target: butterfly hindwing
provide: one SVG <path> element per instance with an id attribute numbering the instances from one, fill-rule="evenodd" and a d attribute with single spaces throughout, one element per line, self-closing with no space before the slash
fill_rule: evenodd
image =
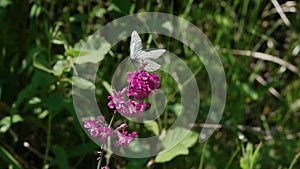
<path id="1" fill-rule="evenodd" d="M 162 65 L 160 65 L 154 61 L 153 61 L 149 59 L 145 59 L 143 60 L 139 60 L 139 63 L 142 68 L 143 66 L 145 70 L 151 72 L 158 70 L 161 66 Z"/>

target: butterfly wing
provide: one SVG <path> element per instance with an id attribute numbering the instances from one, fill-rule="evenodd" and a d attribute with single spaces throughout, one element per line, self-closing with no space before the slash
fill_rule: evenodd
<path id="1" fill-rule="evenodd" d="M 137 58 L 140 59 L 157 59 L 167 50 L 163 49 L 158 49 L 149 51 L 146 52 L 144 51 L 138 54 Z"/>
<path id="2" fill-rule="evenodd" d="M 134 30 L 131 35 L 130 48 L 130 58 L 131 60 L 135 60 L 136 59 L 138 55 L 142 55 L 140 53 L 142 50 L 142 44 L 141 39 L 137 32 Z"/>
<path id="3" fill-rule="evenodd" d="M 149 59 L 145 59 L 143 60 L 138 60 L 140 67 L 141 67 L 145 68 L 143 69 L 149 72 L 152 72 L 157 70 L 162 66 L 160 65 L 154 61 Z"/>

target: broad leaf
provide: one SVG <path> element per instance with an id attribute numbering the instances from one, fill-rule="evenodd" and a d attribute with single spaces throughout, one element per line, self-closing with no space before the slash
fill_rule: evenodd
<path id="1" fill-rule="evenodd" d="M 90 89 L 94 90 L 95 89 L 95 85 L 91 82 L 83 78 L 81 78 L 77 76 L 73 76 L 72 79 L 72 84 L 82 89 Z"/>
<path id="2" fill-rule="evenodd" d="M 74 62 L 78 64 L 81 64 L 89 62 L 92 63 L 98 63 L 98 62 L 103 60 L 105 54 L 104 52 L 96 51 L 97 52 L 92 52 L 79 57 L 75 58 Z"/>
<path id="3" fill-rule="evenodd" d="M 53 161 L 54 164 L 58 165 L 60 169 L 70 168 L 68 166 L 68 160 L 67 156 L 68 157 L 66 152 L 63 147 L 56 145 L 54 147 L 53 145 L 53 150 L 55 154 L 55 159 Z"/>
<path id="4" fill-rule="evenodd" d="M 188 130 L 184 128 L 174 128 L 176 129 L 171 129 L 167 131 L 166 136 L 163 138 L 162 143 L 165 148 L 165 149 L 158 154 L 155 159 L 155 162 L 160 163 L 166 162 L 171 160 L 175 157 L 179 155 L 185 155 L 189 153 L 189 152 L 188 148 L 192 147 L 196 142 L 199 135 L 198 133 Z"/>

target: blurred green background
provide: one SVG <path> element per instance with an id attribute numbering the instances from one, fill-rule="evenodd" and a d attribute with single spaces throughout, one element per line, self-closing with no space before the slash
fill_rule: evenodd
<path id="1" fill-rule="evenodd" d="M 0 160 L 0 168 L 26 168 L 30 169 L 51 168 L 96 168 L 99 147 L 89 139 L 81 127 L 74 110 L 72 100 L 72 84 L 77 83 L 72 80 L 73 59 L 78 56 L 81 43 L 104 25 L 115 19 L 134 13 L 149 11 L 172 14 L 183 18 L 194 24 L 202 30 L 216 48 L 225 69 L 227 84 L 227 98 L 224 113 L 219 127 L 206 143 L 200 144 L 192 137 L 184 152 L 175 152 L 166 159 L 154 157 L 138 159 L 122 157 L 108 154 L 104 161 L 109 163 L 110 168 L 172 168 L 212 169 L 216 168 L 269 169 L 285 169 L 300 168 L 299 158 L 300 154 L 300 40 L 300 5 L 299 1 L 237 0 L 220 1 L 216 0 L 205 0 L 201 1 L 189 0 L 176 1 L 172 0 L 134 0 L 110 0 L 106 1 L 94 0 L 65 1 L 51 0 L 0 0 Z M 193 126 L 194 134 L 200 130 L 210 105 L 210 89 L 208 76 L 203 66 L 196 55 L 181 43 L 159 35 L 156 39 L 163 44 L 166 49 L 175 53 L 188 65 L 195 75 L 198 83 L 201 99 L 197 124 Z M 108 119 L 113 113 L 107 108 L 106 98 L 109 94 L 104 86 L 111 81 L 112 72 L 128 53 L 129 39 L 114 46 L 101 65 L 103 69 L 97 74 L 96 89 L 98 104 Z M 157 134 L 156 127 L 162 132 L 171 125 L 180 106 L 180 96 L 177 91 L 167 90 L 168 99 L 171 104 L 166 107 L 167 116 L 162 115 L 159 119 L 163 122 L 158 127 L 157 123 L 146 126 L 130 123 L 130 128 L 137 131 L 144 137 Z M 157 47 L 146 35 L 141 38 L 152 47 Z M 170 80 L 163 80 L 161 86 L 168 85 Z M 125 121 L 121 118 L 117 118 L 117 122 Z"/>

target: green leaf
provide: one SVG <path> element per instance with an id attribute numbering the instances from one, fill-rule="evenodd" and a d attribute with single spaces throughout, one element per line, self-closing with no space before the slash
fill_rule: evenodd
<path id="1" fill-rule="evenodd" d="M 50 111 L 58 112 L 62 110 L 64 107 L 64 103 L 63 101 L 64 97 L 62 93 L 58 92 L 55 92 L 51 94 L 47 97 L 46 102 L 48 106 Z"/>
<path id="2" fill-rule="evenodd" d="M 79 157 L 84 155 L 93 151 L 97 148 L 99 147 L 94 143 L 92 142 L 86 142 L 88 143 L 84 143 L 68 148 L 67 153 L 68 157 L 70 158 Z"/>
<path id="3" fill-rule="evenodd" d="M 146 169 L 149 168 L 145 166 L 145 165 L 149 159 L 150 158 L 132 158 L 130 159 L 129 157 L 128 162 L 126 166 L 126 169 L 131 169 L 135 168 L 142 169 Z"/>
<path id="4" fill-rule="evenodd" d="M 94 90 L 95 88 L 95 87 L 94 83 L 91 82 L 83 78 L 81 78 L 77 76 L 73 76 L 72 79 L 72 84 L 82 89 L 89 89 Z"/>
<path id="5" fill-rule="evenodd" d="M 100 6 L 96 6 L 93 11 L 95 16 L 101 18 L 102 18 L 107 11 L 105 8 L 101 8 Z"/>
<path id="6" fill-rule="evenodd" d="M 7 163 L 12 164 L 14 168 L 19 169 L 23 169 L 23 168 L 19 162 L 13 157 L 13 155 L 8 152 L 5 148 L 0 145 L 0 155 L 1 159 L 5 160 Z"/>
<path id="7" fill-rule="evenodd" d="M 33 57 L 33 66 L 39 69 L 49 73 L 54 74 L 55 73 L 52 69 L 48 68 L 36 60 L 36 55 L 37 57 L 38 53 L 35 53 Z"/>
<path id="8" fill-rule="evenodd" d="M 1 119 L 0 122 L 0 127 L 1 125 L 0 131 L 1 133 L 5 133 L 9 128 L 11 125 L 12 124 L 17 123 L 23 121 L 23 119 L 20 115 L 16 114 L 14 114 L 11 119 L 11 116 L 7 116 Z"/>
<path id="9" fill-rule="evenodd" d="M 300 110 L 300 99 L 295 100 L 291 105 L 290 103 L 290 106 L 291 110 L 294 111 Z"/>
<path id="10" fill-rule="evenodd" d="M 60 39 L 52 39 L 52 43 L 58 45 L 65 45 L 66 43 L 64 40 Z"/>
<path id="11" fill-rule="evenodd" d="M 69 21 L 72 22 L 82 22 L 87 20 L 88 19 L 88 15 L 87 14 L 79 13 L 74 16 L 69 17 Z"/>
<path id="12" fill-rule="evenodd" d="M 112 92 L 111 86 L 107 81 L 103 81 L 102 83 L 104 87 L 110 95 L 114 94 Z"/>
<path id="13" fill-rule="evenodd" d="M 38 97 L 34 97 L 27 102 L 30 104 L 36 104 L 41 103 L 42 100 Z"/>
<path id="14" fill-rule="evenodd" d="M 116 11 L 121 13 L 122 14 L 129 14 L 129 13 L 131 2 L 130 0 L 121 0 L 123 1 L 115 0 L 111 0 L 112 4 L 114 7 L 113 9 Z"/>
<path id="15" fill-rule="evenodd" d="M 16 101 L 13 104 L 11 112 L 14 113 L 18 110 L 19 105 L 27 99 L 31 99 L 32 97 L 36 96 L 38 91 L 36 90 L 38 87 L 42 89 L 47 89 L 53 84 L 54 80 L 53 76 L 42 71 L 35 71 L 30 84 L 23 89 L 19 94 Z"/>
<path id="16" fill-rule="evenodd" d="M 243 169 L 254 169 L 258 158 L 259 156 L 259 152 L 262 145 L 262 143 L 261 142 L 255 150 L 254 151 L 253 144 L 249 142 L 248 144 L 247 142 L 246 149 L 243 147 L 242 146 L 242 151 L 243 157 L 240 158 L 240 167 Z"/>
<path id="17" fill-rule="evenodd" d="M 243 92 L 253 100 L 257 100 L 259 98 L 259 94 L 254 90 L 253 90 L 249 84 L 245 83 L 240 83 L 242 82 L 237 81 L 236 84 L 240 89 L 242 89 Z"/>
<path id="18" fill-rule="evenodd" d="M 63 147 L 56 145 L 54 147 L 53 145 L 53 149 L 52 147 L 54 154 L 55 152 L 55 159 L 53 160 L 53 164 L 57 164 L 58 165 L 60 169 L 64 169 L 69 168 L 68 165 L 68 157 L 66 152 Z"/>
<path id="19" fill-rule="evenodd" d="M 157 137 L 159 134 L 159 127 L 157 122 L 155 121 L 151 121 L 149 122 L 145 122 L 144 124 L 146 128 L 150 131 L 152 131 Z"/>
<path id="20" fill-rule="evenodd" d="M 6 7 L 11 4 L 12 4 L 12 0 L 1 0 L 0 3 L 0 7 Z"/>
<path id="21" fill-rule="evenodd" d="M 66 66 L 68 63 L 68 61 L 66 60 L 58 60 L 54 66 L 53 67 L 53 74 L 56 76 L 61 76 L 63 72 L 66 67 Z"/>
<path id="22" fill-rule="evenodd" d="M 80 53 L 80 51 L 72 48 L 68 49 L 64 52 L 65 57 L 66 56 L 69 56 L 73 58 L 78 57 Z"/>
<path id="23" fill-rule="evenodd" d="M 78 57 L 74 59 L 74 61 L 76 64 L 91 63 L 97 63 L 103 60 L 106 53 L 110 50 L 111 46 L 110 42 L 109 44 L 105 39 L 98 37 L 100 38 L 94 37 L 90 37 L 88 41 L 89 42 L 79 41 L 76 45 L 75 43 L 74 49 L 81 52 L 81 56 Z"/>
<path id="24" fill-rule="evenodd" d="M 98 62 L 103 60 L 105 54 L 104 52 L 100 52 L 96 51 L 97 52 L 93 52 L 86 54 L 86 55 L 75 58 L 74 62 L 77 64 L 81 64 L 90 62 L 91 63 L 98 63 Z"/>
<path id="25" fill-rule="evenodd" d="M 53 65 L 53 69 L 51 69 L 42 64 L 36 60 L 37 53 L 36 53 L 33 58 L 33 63 L 34 67 L 38 68 L 39 69 L 54 75 L 56 76 L 60 76 L 63 72 L 67 64 L 68 64 L 70 63 L 66 60 L 58 60 L 54 66 Z"/>
<path id="26" fill-rule="evenodd" d="M 165 137 L 163 138 L 162 143 L 165 148 L 165 149 L 160 152 L 159 153 L 155 158 L 155 162 L 160 163 L 166 162 L 171 160 L 175 157 L 179 155 L 185 155 L 189 153 L 189 152 L 188 148 L 192 147 L 196 142 L 199 135 L 198 133 L 188 130 L 184 128 L 177 128 L 169 130 L 168 130 Z"/>
<path id="27" fill-rule="evenodd" d="M 250 96 L 251 99 L 256 100 L 257 100 L 259 96 L 258 93 L 251 88 L 250 88 L 249 84 L 244 83 L 243 85 L 242 83 L 242 88 L 245 93 L 249 96 Z"/>
<path id="28" fill-rule="evenodd" d="M 38 114 L 38 118 L 40 119 L 44 119 L 49 113 L 49 111 L 47 110 L 46 110 L 42 111 L 42 112 Z"/>
<path id="29" fill-rule="evenodd" d="M 162 26 L 162 27 L 167 29 L 169 33 L 170 32 L 173 32 L 173 26 L 171 22 L 169 21 L 167 21 L 163 23 Z"/>
<path id="30" fill-rule="evenodd" d="M 171 160 L 175 157 L 179 155 L 187 155 L 189 152 L 188 148 L 187 148 L 183 145 L 181 144 L 179 144 L 177 145 L 171 149 L 168 150 L 166 149 L 162 151 L 156 156 L 155 161 L 155 162 L 160 163 L 162 163 L 167 162 Z"/>
<path id="31" fill-rule="evenodd" d="M 176 103 L 171 107 L 174 112 L 177 116 L 180 116 L 182 112 L 181 113 L 182 108 L 182 104 L 178 103 Z"/>
<path id="32" fill-rule="evenodd" d="M 111 45 L 107 40 L 100 36 L 94 35 L 95 36 L 91 36 L 87 37 L 87 40 L 81 40 L 74 45 L 74 50 L 78 52 L 78 56 L 80 53 L 80 56 L 74 59 L 74 62 L 77 64 L 90 63 L 97 63 L 103 60 L 104 57 L 106 53 L 110 50 L 111 46 Z M 77 53 L 73 51 L 69 51 L 67 52 L 72 54 L 72 56 L 73 56 Z"/>

